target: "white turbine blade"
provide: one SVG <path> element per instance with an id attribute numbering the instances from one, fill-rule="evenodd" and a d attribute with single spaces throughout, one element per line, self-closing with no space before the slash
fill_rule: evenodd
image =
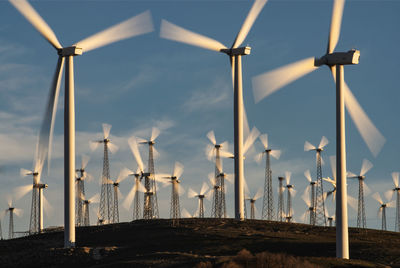
<path id="1" fill-rule="evenodd" d="M 143 169 L 143 164 L 142 160 L 138 146 L 137 142 L 135 137 L 131 136 L 133 137 L 129 138 L 128 142 L 130 146 L 132 152 L 134 156 L 138 166 L 141 172 L 143 172 L 144 168 Z"/>
<path id="2" fill-rule="evenodd" d="M 113 143 L 109 142 L 108 141 L 107 146 L 108 148 L 112 154 L 114 154 L 118 151 L 119 147 Z"/>
<path id="3" fill-rule="evenodd" d="M 232 184 L 233 184 L 234 180 L 234 174 L 225 174 L 225 180 Z"/>
<path id="4" fill-rule="evenodd" d="M 297 191 L 298 190 L 293 189 L 295 188 L 290 188 L 291 194 L 293 199 L 296 195 Z"/>
<path id="5" fill-rule="evenodd" d="M 211 190 L 207 192 L 205 196 L 205 198 L 209 201 L 210 201 L 213 195 L 213 190 L 212 192 Z"/>
<path id="6" fill-rule="evenodd" d="M 385 192 L 384 195 L 386 199 L 388 202 L 392 200 L 393 195 L 394 191 L 393 190 L 389 190 Z"/>
<path id="7" fill-rule="evenodd" d="M 207 137 L 213 145 L 216 145 L 216 140 L 215 135 L 213 130 L 212 130 L 207 133 Z"/>
<path id="8" fill-rule="evenodd" d="M 193 198 L 198 195 L 193 189 L 189 187 L 188 192 L 188 198 Z"/>
<path id="9" fill-rule="evenodd" d="M 84 169 L 85 169 L 90 159 L 89 156 L 85 155 L 82 155 L 81 160 L 81 168 Z"/>
<path id="10" fill-rule="evenodd" d="M 91 203 L 99 203 L 100 201 L 100 197 L 98 193 L 96 194 L 89 199 L 88 201 Z"/>
<path id="11" fill-rule="evenodd" d="M 44 212 L 48 218 L 49 217 L 50 217 L 52 213 L 54 208 L 51 205 L 48 201 L 44 194 L 42 193 L 43 206 Z"/>
<path id="12" fill-rule="evenodd" d="M 200 192 L 200 195 L 203 195 L 208 191 L 209 187 L 207 183 L 205 182 L 203 182 Z"/>
<path id="13" fill-rule="evenodd" d="M 11 196 L 7 195 L 6 199 L 7 197 L 7 204 L 9 208 L 12 207 L 12 200 Z"/>
<path id="14" fill-rule="evenodd" d="M 233 153 L 221 150 L 220 151 L 220 157 L 227 158 L 233 158 L 234 156 L 234 154 Z"/>
<path id="15" fill-rule="evenodd" d="M 378 192 L 374 192 L 376 193 L 372 194 L 372 196 L 375 200 L 381 204 L 383 204 L 382 198 L 381 197 L 379 193 Z"/>
<path id="16" fill-rule="evenodd" d="M 328 139 L 324 136 L 323 136 L 318 147 L 319 148 L 323 148 L 329 143 Z"/>
<path id="17" fill-rule="evenodd" d="M 243 146 L 243 154 L 247 154 L 246 153 L 254 143 L 257 138 L 258 137 L 260 133 L 256 127 L 253 127 Z"/>
<path id="18" fill-rule="evenodd" d="M 392 200 L 392 201 L 387 203 L 386 206 L 392 208 L 396 207 L 396 200 Z"/>
<path id="19" fill-rule="evenodd" d="M 173 176 L 174 176 L 178 179 L 180 178 L 183 172 L 184 167 L 183 164 L 182 164 L 179 162 L 175 162 L 174 170 L 173 172 Z"/>
<path id="20" fill-rule="evenodd" d="M 57 38 L 55 34 L 52 30 L 39 14 L 36 11 L 27 1 L 23 0 L 9 0 L 10 3 L 26 18 L 43 37 L 48 40 L 53 47 L 57 49 L 63 48 L 62 47 Z"/>
<path id="21" fill-rule="evenodd" d="M 291 172 L 287 171 L 286 170 L 285 175 L 286 183 L 289 184 L 290 184 L 291 176 Z"/>
<path id="22" fill-rule="evenodd" d="M 316 148 L 315 146 L 310 143 L 311 142 L 306 141 L 304 145 L 304 151 L 308 151 L 315 150 Z"/>
<path id="23" fill-rule="evenodd" d="M 89 146 L 91 150 L 91 151 L 95 151 L 98 147 L 100 144 L 100 142 L 96 141 L 89 141 Z"/>
<path id="24" fill-rule="evenodd" d="M 268 0 L 255 0 L 243 24 L 232 46 L 232 48 L 236 48 L 240 46 L 243 42 L 247 36 L 255 21 L 259 14 L 263 8 L 267 1 Z"/>
<path id="25" fill-rule="evenodd" d="M 212 186 L 215 186 L 216 184 L 216 178 L 214 177 L 214 173 L 209 173 L 208 176 L 210 182 Z"/>
<path id="26" fill-rule="evenodd" d="M 89 51 L 112 43 L 126 39 L 143 34 L 151 32 L 154 30 L 152 21 L 150 11 L 146 11 L 120 23 L 110 27 L 104 30 L 85 39 L 78 42 L 75 46 L 82 48 L 85 53 Z"/>
<path id="27" fill-rule="evenodd" d="M 304 173 L 304 175 L 309 182 L 312 182 L 312 178 L 310 172 L 310 170 L 306 170 Z"/>
<path id="28" fill-rule="evenodd" d="M 93 180 L 94 178 L 92 177 L 94 176 L 89 173 L 85 171 L 84 174 L 84 179 L 88 181 L 89 182 Z"/>
<path id="29" fill-rule="evenodd" d="M 361 176 L 364 176 L 373 166 L 373 164 L 369 161 L 367 159 L 363 159 L 362 165 L 360 173 Z"/>
<path id="30" fill-rule="evenodd" d="M 336 187 L 336 181 L 333 180 L 328 177 L 329 178 L 324 178 L 322 179 L 330 183 L 335 187 Z"/>
<path id="31" fill-rule="evenodd" d="M 354 173 L 350 171 L 347 171 L 347 177 L 352 178 L 357 178 L 358 176 Z"/>
<path id="32" fill-rule="evenodd" d="M 129 175 L 130 174 L 132 174 L 132 171 L 127 168 L 123 168 L 120 172 L 117 178 L 116 183 L 119 183 L 126 179 Z"/>
<path id="33" fill-rule="evenodd" d="M 279 159 L 281 154 L 281 150 L 271 150 L 270 153 L 270 155 L 274 157 L 274 158 L 278 160 Z"/>
<path id="34" fill-rule="evenodd" d="M 334 0 L 332 14 L 331 21 L 329 38 L 328 43 L 327 53 L 332 53 L 334 50 L 338 42 L 340 34 L 340 31 L 345 0 Z"/>
<path id="35" fill-rule="evenodd" d="M 110 131 L 112 127 L 110 124 L 103 123 L 102 125 L 103 131 L 103 135 L 104 139 L 107 139 L 109 137 Z"/>
<path id="36" fill-rule="evenodd" d="M 261 134 L 259 137 L 260 140 L 263 145 L 265 150 L 268 149 L 268 144 L 269 146 L 268 141 L 268 134 Z"/>
<path id="37" fill-rule="evenodd" d="M 253 200 L 256 200 L 263 196 L 263 189 L 261 188 L 260 187 L 255 195 L 254 194 Z"/>
<path id="38" fill-rule="evenodd" d="M 208 160 L 211 161 L 213 160 L 214 152 L 215 147 L 209 144 L 206 146 L 205 153 L 206 155 Z"/>
<path id="39" fill-rule="evenodd" d="M 306 212 L 305 212 L 300 216 L 300 220 L 305 223 L 307 222 L 307 218 L 306 217 L 308 213 L 308 209 L 307 208 Z"/>
<path id="40" fill-rule="evenodd" d="M 176 187 L 179 196 L 181 196 L 185 193 L 185 189 L 179 184 L 181 183 L 177 183 L 176 185 L 177 189 Z"/>
<path id="41" fill-rule="evenodd" d="M 30 175 L 32 173 L 34 173 L 32 171 L 22 168 L 20 170 L 20 176 L 23 177 Z"/>
<path id="42" fill-rule="evenodd" d="M 392 177 L 395 187 L 398 188 L 399 186 L 399 181 L 400 173 L 398 172 L 394 172 L 390 175 L 392 175 Z"/>
<path id="43" fill-rule="evenodd" d="M 336 156 L 330 156 L 330 162 L 332 175 L 335 181 L 336 181 Z"/>
<path id="44" fill-rule="evenodd" d="M 153 146 L 153 159 L 155 159 L 159 158 L 160 153 L 159 153 L 157 149 Z"/>
<path id="45" fill-rule="evenodd" d="M 258 153 L 254 156 L 254 159 L 258 164 L 262 161 L 264 153 L 262 152 Z"/>
<path id="46" fill-rule="evenodd" d="M 130 207 L 132 203 L 136 193 L 136 187 L 137 189 L 136 185 L 133 185 L 133 186 L 126 197 L 122 204 L 125 209 L 128 210 L 129 210 Z"/>
<path id="47" fill-rule="evenodd" d="M 371 189 L 369 187 L 365 182 L 366 181 L 363 182 L 364 194 L 365 196 L 369 195 L 371 193 Z"/>
<path id="48" fill-rule="evenodd" d="M 146 192 L 146 189 L 140 181 L 138 184 L 138 191 L 143 193 Z"/>
<path id="49" fill-rule="evenodd" d="M 124 196 L 121 192 L 118 186 L 117 188 L 117 193 L 119 198 L 123 198 Z M 117 199 L 117 201 L 118 201 L 118 200 Z"/>
<path id="50" fill-rule="evenodd" d="M 211 50 L 218 51 L 222 49 L 226 49 L 226 46 L 219 42 L 215 40 L 210 38 L 193 32 L 173 24 L 163 19 L 161 23 L 160 37 L 167 39 L 176 41 L 200 47 Z"/>
<path id="51" fill-rule="evenodd" d="M 228 151 L 229 149 L 229 145 L 228 141 L 225 141 L 220 144 L 220 145 L 223 150 Z"/>
<path id="52" fill-rule="evenodd" d="M 160 134 L 160 130 L 158 128 L 154 127 L 153 126 L 151 134 L 150 141 L 155 141 L 159 135 Z"/>
<path id="53" fill-rule="evenodd" d="M 15 195 L 14 195 L 16 200 L 18 200 L 20 199 L 28 193 L 33 189 L 33 185 L 32 184 L 28 184 L 28 185 L 17 187 L 15 190 Z"/>
<path id="54" fill-rule="evenodd" d="M 23 213 L 23 210 L 22 209 L 14 208 L 14 214 L 18 216 L 19 217 L 21 217 Z"/>
<path id="55" fill-rule="evenodd" d="M 59 57 L 56 67 L 49 93 L 47 101 L 46 108 L 43 120 L 41 126 L 40 130 L 37 150 L 36 154 L 37 168 L 35 171 L 39 172 L 40 176 L 46 157 L 47 157 L 47 161 L 48 173 L 50 169 L 51 154 L 53 135 L 54 125 L 56 114 L 61 81 L 64 64 L 64 57 Z"/>
<path id="56" fill-rule="evenodd" d="M 348 194 L 347 199 L 348 203 L 352 209 L 354 209 L 356 212 L 358 208 L 358 204 L 357 206 L 358 203 L 357 200 L 353 197 L 349 195 Z"/>
<path id="57" fill-rule="evenodd" d="M 311 207 L 311 203 L 309 199 L 310 199 L 310 195 L 309 190 L 310 190 L 310 186 L 307 186 L 302 196 L 301 197 L 305 203 L 306 203 L 307 207 Z"/>
<path id="58" fill-rule="evenodd" d="M 379 153 L 383 146 L 386 141 L 384 137 L 375 126 L 367 115 L 350 90 L 346 83 L 344 83 L 344 87 L 345 103 L 347 110 L 349 113 L 359 132 L 372 154 L 376 157 Z"/>
<path id="59" fill-rule="evenodd" d="M 182 210 L 182 217 L 185 218 L 192 218 L 192 216 L 184 207 Z"/>
<path id="60" fill-rule="evenodd" d="M 249 190 L 246 178 L 244 178 L 243 181 L 244 193 L 245 195 L 249 195 Z"/>
<path id="61" fill-rule="evenodd" d="M 285 66 L 279 68 L 265 73 L 252 78 L 253 92 L 254 98 L 256 103 L 282 88 L 287 85 L 300 78 L 317 69 L 314 65 L 314 58 L 310 57 Z"/>

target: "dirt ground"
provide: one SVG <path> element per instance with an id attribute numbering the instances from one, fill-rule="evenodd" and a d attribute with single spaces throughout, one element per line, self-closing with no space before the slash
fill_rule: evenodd
<path id="1" fill-rule="evenodd" d="M 343 261 L 335 258 L 335 227 L 317 227 L 301 224 L 293 224 L 255 220 L 237 221 L 233 219 L 181 219 L 178 226 L 173 226 L 171 220 L 159 220 L 140 220 L 132 222 L 100 226 L 82 227 L 76 229 L 76 249 L 63 249 L 63 231 L 56 231 L 10 240 L 0 240 L 0 267 L 197 267 L 386 267 L 400 267 L 400 233 L 367 229 L 363 230 L 350 228 L 350 260 Z"/>

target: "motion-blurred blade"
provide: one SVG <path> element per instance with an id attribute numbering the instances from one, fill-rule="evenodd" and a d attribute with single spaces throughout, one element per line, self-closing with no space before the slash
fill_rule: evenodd
<path id="1" fill-rule="evenodd" d="M 214 155 L 215 147 L 209 144 L 206 146 L 205 153 L 206 155 L 208 160 L 211 161 L 213 160 Z"/>
<path id="2" fill-rule="evenodd" d="M 290 184 L 291 176 L 291 172 L 287 171 L 286 170 L 285 175 L 286 183 L 289 184 Z"/>
<path id="3" fill-rule="evenodd" d="M 336 180 L 336 156 L 330 156 L 330 163 L 332 175 L 334 179 L 335 182 Z"/>
<path id="4" fill-rule="evenodd" d="M 357 200 L 353 197 L 349 195 L 347 197 L 348 204 L 353 210 L 357 211 L 358 207 L 358 205 L 356 204 L 358 204 Z"/>
<path id="5" fill-rule="evenodd" d="M 254 194 L 253 200 L 256 200 L 263 196 L 263 189 L 261 188 L 259 188 L 255 195 Z"/>
<path id="6" fill-rule="evenodd" d="M 229 149 L 229 145 L 228 141 L 225 141 L 220 144 L 221 148 L 223 148 L 223 150 L 228 151 Z"/>
<path id="7" fill-rule="evenodd" d="M 53 135 L 54 125 L 56 114 L 61 81 L 64 64 L 64 57 L 59 57 L 58 60 L 47 100 L 46 109 L 43 120 L 41 126 L 38 143 L 36 159 L 38 167 L 35 171 L 41 173 L 46 158 L 47 156 L 47 161 L 48 173 L 50 169 L 51 154 Z"/>
<path id="8" fill-rule="evenodd" d="M 304 173 L 304 175 L 309 182 L 311 183 L 312 182 L 312 178 L 310 172 L 310 170 L 306 170 Z"/>
<path id="9" fill-rule="evenodd" d="M 216 140 L 215 135 L 213 130 L 212 130 L 207 133 L 207 137 L 213 145 L 216 145 Z"/>
<path id="10" fill-rule="evenodd" d="M 332 53 L 334 50 L 338 42 L 340 34 L 340 31 L 345 0 L 334 0 L 332 14 L 331 21 L 329 38 L 328 42 L 327 53 Z"/>
<path id="11" fill-rule="evenodd" d="M 260 163 L 263 157 L 264 153 L 265 152 L 259 152 L 261 153 L 257 153 L 254 158 L 254 160 L 258 163 Z"/>
<path id="12" fill-rule="evenodd" d="M 103 131 L 103 135 L 104 139 L 108 139 L 110 132 L 112 126 L 109 124 L 103 123 L 102 125 Z"/>
<path id="13" fill-rule="evenodd" d="M 109 142 L 108 141 L 107 146 L 108 148 L 112 154 L 114 154 L 118 151 L 119 147 L 113 143 Z"/>
<path id="14" fill-rule="evenodd" d="M 185 218 L 192 218 L 192 216 L 184 207 L 182 210 L 182 217 Z"/>
<path id="15" fill-rule="evenodd" d="M 174 176 L 178 179 L 180 178 L 183 172 L 183 168 L 184 168 L 183 164 L 182 164 L 179 162 L 175 162 L 174 170 L 173 172 L 173 176 Z"/>
<path id="16" fill-rule="evenodd" d="M 285 86 L 300 78 L 317 69 L 314 65 L 314 59 L 315 58 L 312 57 L 302 60 L 296 62 L 262 74 L 252 78 L 253 92 L 254 97 L 256 104 L 260 101 Z"/>
<path id="17" fill-rule="evenodd" d="M 118 186 L 117 189 L 118 198 L 123 198 L 124 196 L 121 192 Z"/>
<path id="18" fill-rule="evenodd" d="M 112 43 L 126 39 L 143 34 L 151 32 L 154 30 L 150 11 L 145 11 L 145 12 L 106 29 L 85 39 L 78 42 L 75 46 L 82 48 L 85 53 L 89 51 Z"/>
<path id="19" fill-rule="evenodd" d="M 391 201 L 393 196 L 394 192 L 393 190 L 389 190 L 385 192 L 384 195 L 386 199 L 388 202 Z"/>
<path id="20" fill-rule="evenodd" d="M 210 182 L 213 187 L 216 185 L 216 179 L 214 175 L 214 173 L 209 173 L 208 176 L 208 178 Z"/>
<path id="21" fill-rule="evenodd" d="M 256 0 L 251 8 L 236 38 L 232 46 L 232 48 L 236 48 L 240 46 L 243 42 L 247 36 L 255 21 L 259 14 L 263 8 L 267 1 L 268 0 Z"/>
<path id="22" fill-rule="evenodd" d="M 369 187 L 365 182 L 365 180 L 363 184 L 364 192 L 365 197 L 366 196 L 370 194 L 371 193 L 371 189 Z"/>
<path id="23" fill-rule="evenodd" d="M 50 43 L 54 48 L 58 49 L 62 48 L 62 47 L 57 38 L 55 34 L 45 21 L 43 19 L 29 3 L 25 0 L 9 0 L 10 3 L 27 19 L 42 36 L 50 42 Z"/>
<path id="24" fill-rule="evenodd" d="M 155 141 L 159 135 L 160 134 L 160 130 L 158 128 L 154 127 L 153 126 L 151 134 L 150 141 Z"/>
<path id="25" fill-rule="evenodd" d="M 218 51 L 218 52 L 222 49 L 226 49 L 226 46 L 219 42 L 215 40 L 210 38 L 193 32 L 173 24 L 163 19 L 161 23 L 160 37 L 167 39 L 176 41 L 200 47 L 211 50 Z"/>
<path id="26" fill-rule="evenodd" d="M 13 211 L 16 216 L 21 217 L 23 213 L 23 210 L 22 209 L 14 208 L 14 211 Z"/>
<path id="27" fill-rule="evenodd" d="M 293 199 L 296 195 L 297 191 L 298 190 L 293 189 L 295 188 L 290 188 L 291 194 Z"/>
<path id="28" fill-rule="evenodd" d="M 95 151 L 98 147 L 100 144 L 100 142 L 98 141 L 89 141 L 89 146 L 91 150 L 91 151 Z"/>
<path id="29" fill-rule="evenodd" d="M 213 194 L 213 191 L 211 190 L 207 192 L 205 196 L 205 198 L 209 201 L 210 201 Z"/>
<path id="30" fill-rule="evenodd" d="M 304 151 L 308 151 L 315 150 L 316 148 L 315 146 L 310 143 L 311 142 L 306 141 L 304 145 Z"/>
<path id="31" fill-rule="evenodd" d="M 28 184 L 28 185 L 17 187 L 15 190 L 15 195 L 14 195 L 16 200 L 18 200 L 20 199 L 28 193 L 33 189 L 33 185 L 32 184 Z"/>
<path id="32" fill-rule="evenodd" d="M 281 150 L 271 150 L 270 153 L 271 156 L 278 160 L 279 159 L 281 154 Z"/>
<path id="33" fill-rule="evenodd" d="M 392 177 L 395 187 L 398 188 L 399 186 L 399 181 L 400 173 L 398 172 L 392 172 Z"/>
<path id="34" fill-rule="evenodd" d="M 200 195 L 203 195 L 208 191 L 209 187 L 207 183 L 203 182 L 200 192 Z"/>
<path id="35" fill-rule="evenodd" d="M 369 161 L 367 159 L 363 159 L 362 165 L 360 173 L 360 176 L 364 176 L 373 166 L 373 164 Z"/>
<path id="36" fill-rule="evenodd" d="M 81 160 L 81 168 L 84 169 L 85 169 L 90 159 L 89 156 L 85 155 L 82 155 Z"/>
<path id="37" fill-rule="evenodd" d="M 137 189 L 136 185 L 133 185 L 133 186 L 126 197 L 122 204 L 125 209 L 128 210 L 129 210 L 130 207 L 136 194 L 136 189 Z"/>
<path id="38" fill-rule="evenodd" d="M 254 143 L 257 138 L 258 137 L 260 133 L 258 129 L 255 127 L 254 126 L 247 138 L 243 146 L 243 154 L 247 154 L 246 153 Z"/>
<path id="39" fill-rule="evenodd" d="M 179 184 L 181 183 L 176 183 L 176 188 L 179 196 L 181 196 L 185 193 L 185 189 Z"/>
<path id="40" fill-rule="evenodd" d="M 358 178 L 358 176 L 354 173 L 350 171 L 347 171 L 347 177 L 352 178 Z"/>
<path id="41" fill-rule="evenodd" d="M 260 140 L 264 147 L 264 150 L 268 149 L 268 134 L 261 134 L 259 137 Z"/>
<path id="42" fill-rule="evenodd" d="M 132 136 L 128 141 L 129 145 L 134 156 L 138 166 L 141 172 L 143 172 L 143 164 L 142 160 L 138 146 L 137 142 L 135 137 Z"/>
<path id="43" fill-rule="evenodd" d="M 392 200 L 392 201 L 387 203 L 386 206 L 392 208 L 396 207 L 396 200 Z"/>
<path id="44" fill-rule="evenodd" d="M 119 183 L 126 179 L 129 175 L 130 174 L 133 172 L 127 168 L 123 168 L 120 172 L 117 178 L 116 183 Z"/>
<path id="45" fill-rule="evenodd" d="M 381 204 L 383 204 L 382 198 L 381 197 L 379 193 L 378 192 L 374 192 L 376 193 L 372 194 L 372 196 L 375 200 Z"/>
<path id="46" fill-rule="evenodd" d="M 20 170 L 20 175 L 21 177 L 25 177 L 32 174 L 33 172 L 29 170 L 22 168 Z"/>
<path id="47" fill-rule="evenodd" d="M 193 198 L 198 195 L 193 189 L 189 187 L 188 192 L 188 198 Z"/>
<path id="48" fill-rule="evenodd" d="M 92 203 L 99 203 L 100 201 L 100 197 L 98 193 L 96 194 L 89 199 L 89 202 Z"/>
<path id="49" fill-rule="evenodd" d="M 336 188 L 336 180 L 332 180 L 332 179 L 328 177 L 326 178 L 321 178 L 324 180 L 332 184 L 332 186 Z"/>
<path id="50" fill-rule="evenodd" d="M 153 150 L 153 159 L 158 159 L 160 155 L 159 151 L 153 146 L 152 148 Z"/>
<path id="51" fill-rule="evenodd" d="M 302 196 L 301 197 L 302 199 L 306 204 L 308 208 L 311 207 L 310 196 L 309 189 L 310 191 L 310 186 L 306 187 L 306 188 Z"/>
<path id="52" fill-rule="evenodd" d="M 220 151 L 220 157 L 225 158 L 233 158 L 234 156 L 234 154 L 233 153 L 221 150 Z"/>
<path id="53" fill-rule="evenodd" d="M 54 209 L 49 202 L 43 193 L 42 194 L 43 206 L 44 212 L 47 217 L 50 217 L 52 214 Z"/>
<path id="54" fill-rule="evenodd" d="M 224 179 L 230 183 L 233 184 L 234 182 L 234 174 L 225 174 L 225 175 Z"/>
<path id="55" fill-rule="evenodd" d="M 323 136 L 318 147 L 318 148 L 322 148 L 321 149 L 325 147 L 329 142 L 327 138 L 324 136 Z"/>

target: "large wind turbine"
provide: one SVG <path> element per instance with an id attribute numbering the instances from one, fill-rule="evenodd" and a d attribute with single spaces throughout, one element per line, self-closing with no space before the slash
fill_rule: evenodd
<path id="1" fill-rule="evenodd" d="M 336 82 L 336 118 L 337 174 L 337 200 L 336 221 L 337 225 L 336 234 L 336 257 L 349 259 L 348 224 L 347 204 L 346 171 L 345 132 L 345 120 L 344 107 L 345 105 L 352 119 L 365 142 L 375 157 L 378 154 L 384 143 L 385 139 L 366 114 L 344 81 L 344 70 L 343 65 L 358 64 L 360 55 L 360 51 L 356 50 L 352 50 L 345 52 L 333 52 L 339 39 L 342 16 L 345 0 L 334 0 L 328 44 L 326 54 L 320 58 L 308 58 L 266 73 L 253 78 L 253 86 L 255 101 L 257 102 L 295 80 L 315 70 L 320 66 L 325 65 L 329 67 Z"/>
<path id="2" fill-rule="evenodd" d="M 58 56 L 58 60 L 50 91 L 45 113 L 40 132 L 39 143 L 39 153 L 41 158 L 45 159 L 47 154 L 50 161 L 50 157 L 53 129 L 63 68 L 65 63 L 65 93 L 64 116 L 64 199 L 64 248 L 75 247 L 75 192 L 74 188 L 75 172 L 75 126 L 74 83 L 74 70 L 73 57 L 81 54 L 112 43 L 135 36 L 153 31 L 153 27 L 150 12 L 147 11 L 89 37 L 69 47 L 63 47 L 58 40 L 56 36 L 49 26 L 26 0 L 9 0 L 12 5 L 22 14 L 57 51 Z"/>
<path id="3" fill-rule="evenodd" d="M 235 172 L 235 219 L 244 220 L 244 193 L 243 186 L 244 182 L 243 141 L 243 126 L 245 118 L 244 113 L 243 99 L 242 80 L 242 66 L 241 57 L 245 55 L 249 55 L 251 48 L 247 46 L 240 47 L 253 25 L 256 19 L 268 0 L 255 0 L 246 18 L 231 47 L 228 48 L 218 41 L 210 38 L 190 31 L 175 25 L 165 20 L 162 20 L 160 37 L 184 43 L 227 54 L 230 59 L 234 89 L 234 138 Z"/>

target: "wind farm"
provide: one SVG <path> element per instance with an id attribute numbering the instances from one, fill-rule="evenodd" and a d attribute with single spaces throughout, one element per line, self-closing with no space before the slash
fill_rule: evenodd
<path id="1" fill-rule="evenodd" d="M 223 225 L 251 230 L 251 234 L 260 227 L 265 232 L 277 224 L 277 243 L 285 234 L 303 233 L 298 241 L 304 241 L 307 233 L 326 233 L 330 254 L 321 254 L 322 258 L 359 259 L 376 264 L 397 265 L 393 252 L 385 253 L 386 259 L 363 258 L 355 249 L 355 244 L 371 234 L 372 244 L 377 243 L 378 231 L 396 240 L 399 234 L 398 148 L 396 98 L 400 96 L 397 91 L 396 54 L 386 57 L 399 38 L 390 33 L 399 22 L 395 10 L 400 11 L 400 4 L 390 2 L 329 0 L 319 2 L 262 0 L 229 2 L 231 12 L 224 12 L 224 3 L 195 1 L 181 2 L 86 2 L 76 9 L 76 3 L 64 7 L 61 2 L 10 0 L 0 4 L 6 15 L 1 17 L 0 40 L 0 184 L 1 211 L 8 212 L 1 217 L 1 236 L 10 240 L 59 237 L 58 247 L 74 250 L 85 246 L 83 230 L 126 230 L 137 227 L 145 233 L 163 226 L 179 238 L 179 228 L 214 232 Z M 277 253 L 276 248 L 260 246 L 260 251 L 247 242 L 242 246 L 254 256 L 263 252 Z M 54 47 L 58 56 L 55 74 L 52 68 Z M 202 257 L 195 262 L 209 261 L 214 265 L 219 261 Z M 291 256 L 307 256 L 303 253 L 287 250 Z M 163 232 L 157 231 L 151 235 L 156 241 Z M 229 56 L 224 60 L 220 60 L 216 51 Z M 224 237 L 219 246 L 230 246 Z M 260 245 L 267 243 L 263 232 Z M 228 254 L 233 258 L 241 250 Z M 89 17 L 91 23 L 82 23 Z M 65 48 L 61 44 L 74 44 Z"/>

